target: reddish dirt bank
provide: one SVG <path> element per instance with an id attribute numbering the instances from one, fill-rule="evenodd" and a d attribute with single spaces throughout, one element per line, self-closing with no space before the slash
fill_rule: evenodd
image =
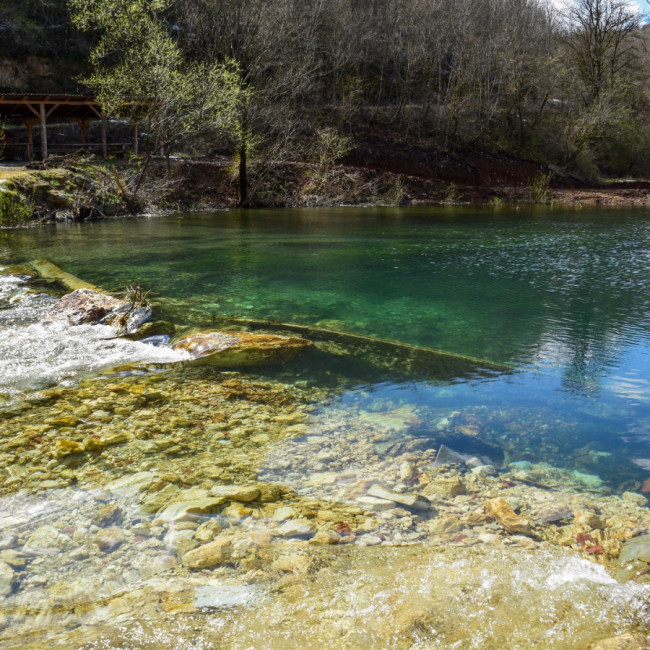
<path id="1" fill-rule="evenodd" d="M 302 206 L 452 203 L 551 203 L 575 205 L 650 205 L 650 181 L 621 181 L 589 185 L 577 178 L 552 172 L 539 164 L 503 154 L 467 152 L 442 153 L 420 150 L 404 146 L 381 151 L 382 155 L 370 155 L 371 151 L 360 148 L 342 164 L 326 170 L 312 163 L 285 163 L 266 169 L 251 169 L 253 205 L 257 207 L 298 207 Z M 237 183 L 232 175 L 230 161 L 178 161 L 172 174 L 178 179 L 171 185 L 168 200 L 179 207 L 214 209 L 231 209 L 238 206 Z M 536 180 L 544 173 L 549 181 L 535 187 Z"/>

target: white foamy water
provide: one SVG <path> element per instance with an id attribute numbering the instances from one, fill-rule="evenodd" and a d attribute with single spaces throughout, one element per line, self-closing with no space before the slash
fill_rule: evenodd
<path id="1" fill-rule="evenodd" d="M 0 394 L 9 400 L 24 393 L 59 385 L 68 385 L 84 375 L 127 363 L 166 363 L 178 361 L 188 358 L 186 353 L 175 352 L 171 349 L 115 338 L 115 332 L 110 326 L 96 325 L 71 326 L 63 322 L 40 322 L 56 301 L 53 297 L 30 290 L 25 277 L 0 274 Z"/>

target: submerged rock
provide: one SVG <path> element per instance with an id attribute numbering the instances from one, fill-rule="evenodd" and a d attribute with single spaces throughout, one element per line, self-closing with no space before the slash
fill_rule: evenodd
<path id="1" fill-rule="evenodd" d="M 47 320 L 63 320 L 72 325 L 91 324 L 98 323 L 113 311 L 127 306 L 122 301 L 107 294 L 94 290 L 81 288 L 76 290 L 60 299 L 47 314 Z"/>
<path id="2" fill-rule="evenodd" d="M 214 331 L 201 333 L 181 339 L 174 344 L 173 349 L 186 351 L 190 353 L 194 360 L 199 360 L 203 363 L 221 367 L 255 366 L 283 362 L 289 360 L 312 345 L 311 341 L 301 338 L 243 332 L 227 332 Z"/>
<path id="3" fill-rule="evenodd" d="M 368 491 L 369 496 L 400 504 L 410 508 L 421 510 L 429 510 L 431 506 L 429 501 L 426 497 L 419 495 L 398 493 L 387 489 L 379 485 L 375 484 Z"/>
<path id="4" fill-rule="evenodd" d="M 532 531 L 531 523 L 526 519 L 516 514 L 512 508 L 508 504 L 504 498 L 497 498 L 489 501 L 485 504 L 486 512 L 493 517 L 501 527 L 511 534 L 517 534 L 530 535 Z"/>
<path id="5" fill-rule="evenodd" d="M 109 552 L 114 550 L 124 542 L 126 538 L 124 533 L 120 528 L 112 527 L 110 528 L 102 529 L 95 534 L 94 541 L 103 552 Z"/>
<path id="6" fill-rule="evenodd" d="M 183 564 L 189 568 L 194 569 L 200 569 L 213 567 L 225 563 L 230 556 L 231 549 L 230 540 L 224 539 L 219 539 L 215 541 L 186 552 L 183 556 Z"/>
<path id="7" fill-rule="evenodd" d="M 10 566 L 4 561 L 0 560 L 0 597 L 6 596 L 12 591 L 15 578 L 14 572 Z"/>

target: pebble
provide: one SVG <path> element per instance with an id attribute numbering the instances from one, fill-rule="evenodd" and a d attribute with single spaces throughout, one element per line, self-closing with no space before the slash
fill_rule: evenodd
<path id="1" fill-rule="evenodd" d="M 125 542 L 126 538 L 124 532 L 119 528 L 111 527 L 113 528 L 106 528 L 98 531 L 94 537 L 94 541 L 101 551 L 108 552 L 114 551 L 116 549 Z"/>
<path id="2" fill-rule="evenodd" d="M 185 553 L 182 558 L 184 565 L 191 569 L 199 569 L 215 567 L 227 561 L 230 555 L 231 549 L 231 545 L 230 540 L 223 539 L 219 539 L 199 547 Z"/>
<path id="3" fill-rule="evenodd" d="M 284 537 L 294 537 L 309 538 L 314 536 L 317 532 L 315 527 L 309 520 L 303 519 L 291 519 L 283 523 L 277 530 L 277 535 Z"/>
<path id="4" fill-rule="evenodd" d="M 15 573 L 6 561 L 0 560 L 0 597 L 6 596 L 12 591 L 15 578 Z"/>

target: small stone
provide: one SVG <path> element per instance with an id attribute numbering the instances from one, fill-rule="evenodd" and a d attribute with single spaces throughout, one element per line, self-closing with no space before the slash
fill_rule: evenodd
<path id="1" fill-rule="evenodd" d="M 130 440 L 129 435 L 123 432 L 118 433 L 105 437 L 104 441 L 107 446 L 121 444 Z"/>
<path id="2" fill-rule="evenodd" d="M 471 473 L 476 476 L 493 476 L 497 475 L 497 469 L 492 465 L 481 465 L 474 467 L 471 471 Z"/>
<path id="3" fill-rule="evenodd" d="M 70 455 L 83 453 L 85 451 L 83 446 L 81 443 L 65 439 L 56 440 L 55 448 L 53 452 L 53 456 L 58 459 L 60 459 Z"/>
<path id="4" fill-rule="evenodd" d="M 405 462 L 400 465 L 400 472 L 399 476 L 401 481 L 410 481 L 414 479 L 417 475 L 417 468 L 415 464 L 411 462 Z"/>
<path id="5" fill-rule="evenodd" d="M 89 436 L 83 439 L 83 446 L 84 450 L 89 451 L 102 451 L 107 446 L 105 442 L 100 439 Z"/>
<path id="6" fill-rule="evenodd" d="M 104 489 L 121 496 L 130 496 L 135 494 L 151 483 L 155 478 L 152 472 L 145 471 L 125 476 L 109 483 L 104 486 Z"/>
<path id="7" fill-rule="evenodd" d="M 258 500 L 263 503 L 270 503 L 278 501 L 285 492 L 284 488 L 280 486 L 274 485 L 259 485 L 260 494 Z"/>
<path id="8" fill-rule="evenodd" d="M 271 565 L 271 569 L 277 571 L 298 573 L 303 574 L 307 573 L 310 565 L 310 561 L 308 557 L 297 553 L 277 558 Z"/>
<path id="9" fill-rule="evenodd" d="M 114 504 L 108 504 L 102 507 L 92 516 L 92 523 L 100 527 L 106 527 L 122 520 L 124 516 L 123 510 L 118 506 Z"/>
<path id="10" fill-rule="evenodd" d="M 260 494 L 260 490 L 256 487 L 252 486 L 222 485 L 212 486 L 210 493 L 211 496 L 220 497 L 230 501 L 249 502 L 258 498 Z"/>
<path id="11" fill-rule="evenodd" d="M 210 519 L 199 526 L 196 531 L 195 538 L 201 543 L 210 541 L 212 539 L 222 531 L 222 526 L 216 519 Z"/>
<path id="12" fill-rule="evenodd" d="M 291 519 L 297 515 L 296 510 L 290 507 L 280 507 L 275 510 L 272 516 L 272 520 L 278 522 L 287 521 L 285 520 Z"/>
<path id="13" fill-rule="evenodd" d="M 258 546 L 264 547 L 268 547 L 270 544 L 272 539 L 272 535 L 270 531 L 264 530 L 256 530 L 251 533 L 250 538 L 253 543 Z"/>
<path id="14" fill-rule="evenodd" d="M 581 513 L 575 517 L 575 523 L 580 526 L 590 529 L 604 530 L 605 526 L 602 520 L 594 513 L 588 512 L 584 512 L 586 513 Z"/>
<path id="15" fill-rule="evenodd" d="M 530 535 L 532 532 L 532 526 L 528 520 L 516 514 L 508 504 L 504 498 L 498 498 L 488 501 L 485 505 L 485 509 L 488 514 L 495 518 L 498 524 L 510 534 L 517 534 Z"/>
<path id="16" fill-rule="evenodd" d="M 94 538 L 94 541 L 103 552 L 110 552 L 118 548 L 124 542 L 126 538 L 124 533 L 121 529 L 113 527 L 114 528 L 108 528 L 98 531 Z"/>
<path id="17" fill-rule="evenodd" d="M 44 525 L 35 530 L 23 547 L 23 552 L 30 555 L 51 555 L 60 551 L 69 541 L 67 537 L 60 534 L 58 530 L 50 525 Z"/>
<path id="18" fill-rule="evenodd" d="M 375 512 L 379 512 L 393 509 L 396 504 L 392 501 L 371 496 L 364 496 L 358 498 L 355 500 L 357 504 L 367 510 Z"/>
<path id="19" fill-rule="evenodd" d="M 209 497 L 201 499 L 176 502 L 171 504 L 158 514 L 157 519 L 165 522 L 180 521 L 185 518 L 191 517 L 203 514 L 210 514 L 215 512 L 217 508 L 226 502 L 226 497 Z"/>
<path id="20" fill-rule="evenodd" d="M 423 495 L 427 497 L 437 496 L 441 496 L 449 498 L 453 498 L 457 496 L 468 494 L 467 488 L 460 479 L 456 478 L 446 479 L 448 478 L 438 477 L 430 482 L 423 491 Z"/>
<path id="21" fill-rule="evenodd" d="M 7 563 L 10 567 L 17 569 L 21 569 L 25 568 L 26 564 L 26 556 L 19 552 L 14 549 L 6 549 L 0 553 L 0 559 Z"/>
<path id="22" fill-rule="evenodd" d="M 444 515 L 432 520 L 429 525 L 429 533 L 440 535 L 447 534 L 454 534 L 459 532 L 465 528 L 465 525 L 455 517 L 450 515 Z"/>
<path id="23" fill-rule="evenodd" d="M 643 507 L 648 505 L 648 499 L 641 494 L 634 492 L 624 492 L 622 496 L 623 500 L 624 500 L 637 505 Z"/>
<path id="24" fill-rule="evenodd" d="M 382 544 L 383 540 L 377 535 L 367 534 L 368 535 L 363 535 L 357 540 L 356 544 L 362 546 L 374 546 Z"/>
<path id="25" fill-rule="evenodd" d="M 317 533 L 316 529 L 310 521 L 303 519 L 294 519 L 286 521 L 278 530 L 277 535 L 284 537 L 290 537 L 311 538 Z"/>
<path id="26" fill-rule="evenodd" d="M 13 569 L 4 561 L 0 560 L 0 598 L 10 594 L 13 588 L 15 577 Z"/>
<path id="27" fill-rule="evenodd" d="M 10 532 L 3 532 L 0 538 L 0 549 L 10 549 L 16 547 L 18 538 L 14 533 Z"/>
<path id="28" fill-rule="evenodd" d="M 404 494 L 391 491 L 375 483 L 368 491 L 368 495 L 377 498 L 383 499 L 406 506 L 407 507 L 420 510 L 429 510 L 431 506 L 429 501 L 425 496 L 410 494 Z"/>
<path id="29" fill-rule="evenodd" d="M 180 557 L 200 545 L 199 543 L 195 538 L 194 530 L 173 530 L 166 536 L 165 540 L 170 547 L 174 550 L 176 554 Z"/>
<path id="30" fill-rule="evenodd" d="M 310 540 L 310 544 L 316 544 L 329 545 L 338 544 L 341 538 L 341 536 L 336 533 L 332 531 L 320 531 Z"/>
<path id="31" fill-rule="evenodd" d="M 213 567 L 225 563 L 230 556 L 231 546 L 229 539 L 218 539 L 213 542 L 204 545 L 189 551 L 183 555 L 182 561 L 185 566 L 192 569 L 200 569 Z"/>

